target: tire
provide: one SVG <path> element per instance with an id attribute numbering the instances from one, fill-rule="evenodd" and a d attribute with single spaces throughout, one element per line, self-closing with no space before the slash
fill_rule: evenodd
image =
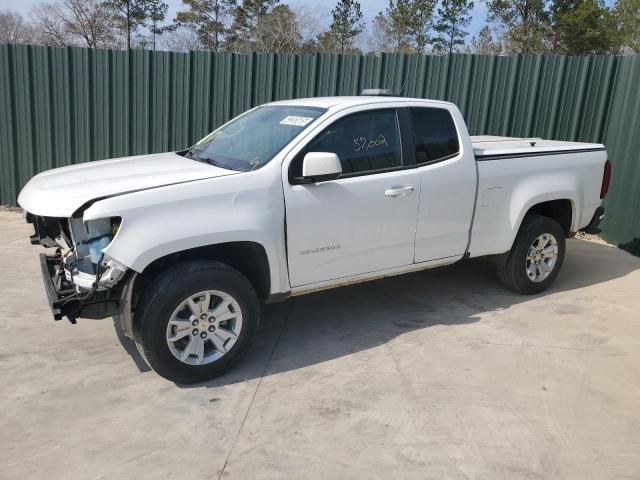
<path id="1" fill-rule="evenodd" d="M 565 250 L 565 234 L 559 223 L 548 217 L 536 215 L 527 215 L 524 219 L 513 245 L 507 256 L 506 262 L 497 266 L 498 277 L 503 285 L 521 294 L 535 294 L 546 290 L 553 282 L 557 276 L 564 260 Z M 540 252 L 541 245 L 546 247 L 544 252 Z M 531 252 L 531 258 L 527 257 Z"/>
<path id="2" fill-rule="evenodd" d="M 238 271 L 223 263 L 214 261 L 190 261 L 169 268 L 155 277 L 145 290 L 138 307 L 135 334 L 136 342 L 150 367 L 163 377 L 178 384 L 189 384 L 209 380 L 223 374 L 233 367 L 247 351 L 259 326 L 261 310 L 257 294 L 251 283 Z"/>

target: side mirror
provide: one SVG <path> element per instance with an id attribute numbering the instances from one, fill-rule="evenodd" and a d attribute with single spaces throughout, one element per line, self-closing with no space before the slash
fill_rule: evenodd
<path id="1" fill-rule="evenodd" d="M 323 152 L 311 152 L 306 154 L 303 160 L 302 171 L 302 181 L 305 183 L 314 183 L 324 181 L 337 179 L 342 174 L 342 168 L 339 158 L 335 153 Z"/>

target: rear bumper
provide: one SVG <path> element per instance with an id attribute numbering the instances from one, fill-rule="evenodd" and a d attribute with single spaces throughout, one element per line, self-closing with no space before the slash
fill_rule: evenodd
<path id="1" fill-rule="evenodd" d="M 589 234 L 598 234 L 602 231 L 599 227 L 600 224 L 605 217 L 605 211 L 604 207 L 600 206 L 596 210 L 588 226 L 581 230 Z"/>

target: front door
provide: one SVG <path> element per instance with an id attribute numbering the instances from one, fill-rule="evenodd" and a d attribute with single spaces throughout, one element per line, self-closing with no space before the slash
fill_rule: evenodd
<path id="1" fill-rule="evenodd" d="M 419 174 L 417 169 L 404 169 L 398 111 L 394 109 L 383 109 L 348 114 L 336 120 L 310 141 L 291 164 L 291 170 L 300 169 L 303 155 L 309 152 L 332 152 L 337 154 L 341 161 L 343 173 L 337 180 L 308 184 L 285 183 L 285 194 L 289 272 L 292 287 L 300 286 L 403 266 L 413 263 L 414 245 L 419 198 Z"/>

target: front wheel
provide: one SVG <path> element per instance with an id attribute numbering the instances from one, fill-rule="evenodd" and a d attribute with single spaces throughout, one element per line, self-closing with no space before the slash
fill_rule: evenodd
<path id="1" fill-rule="evenodd" d="M 187 263 L 175 266 L 157 276 L 147 288 L 139 305 L 136 338 L 138 349 L 142 352 L 150 366 L 160 375 L 174 382 L 188 384 L 207 380 L 223 374 L 235 364 L 247 350 L 259 323 L 260 309 L 257 296 L 251 283 L 239 272 L 220 262 L 203 261 Z"/>
<path id="2" fill-rule="evenodd" d="M 523 294 L 533 294 L 541 292 L 548 288 L 557 276 L 564 260 L 565 250 L 565 235 L 561 226 L 553 219 L 537 215 L 530 215 L 525 217 L 517 236 L 504 264 L 498 266 L 497 271 L 500 281 L 510 289 Z"/>

